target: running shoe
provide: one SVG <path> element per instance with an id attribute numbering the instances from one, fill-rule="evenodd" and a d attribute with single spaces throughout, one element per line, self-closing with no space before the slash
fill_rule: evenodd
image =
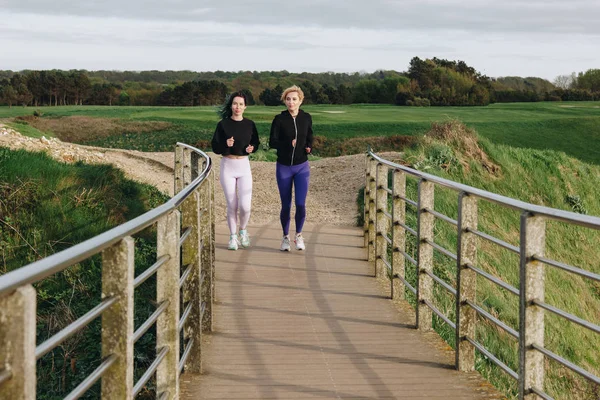
<path id="1" fill-rule="evenodd" d="M 301 233 L 297 233 L 294 240 L 295 244 L 296 250 L 305 250 L 305 246 L 303 237 Z"/>
<path id="2" fill-rule="evenodd" d="M 290 251 L 291 249 L 290 243 L 290 239 L 288 235 L 287 235 L 283 237 L 281 244 L 280 250 L 283 251 Z"/>
<path id="3" fill-rule="evenodd" d="M 237 250 L 238 248 L 238 239 L 237 235 L 233 234 L 234 235 L 230 235 L 230 237 L 228 247 L 229 250 Z"/>
<path id="4" fill-rule="evenodd" d="M 247 230 L 240 230 L 239 232 L 239 236 L 240 242 L 242 247 L 247 248 L 250 246 L 250 238 L 247 232 Z"/>

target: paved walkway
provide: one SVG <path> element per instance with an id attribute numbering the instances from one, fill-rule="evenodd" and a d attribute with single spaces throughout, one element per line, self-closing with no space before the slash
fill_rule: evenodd
<path id="1" fill-rule="evenodd" d="M 453 353 L 444 351 L 433 334 L 425 335 L 414 329 L 413 317 L 402 312 L 388 299 L 380 283 L 371 276 L 372 269 L 366 260 L 361 229 L 320 226 L 307 226 L 304 231 L 307 247 L 306 251 L 279 252 L 280 227 L 275 225 L 248 228 L 253 240 L 252 248 L 235 251 L 226 251 L 228 235 L 225 227 L 217 227 L 217 276 L 214 332 L 206 337 L 203 359 L 204 371 L 202 375 L 185 374 L 181 376 L 182 399 L 478 399 L 503 398 L 476 374 L 460 373 L 453 369 Z"/>

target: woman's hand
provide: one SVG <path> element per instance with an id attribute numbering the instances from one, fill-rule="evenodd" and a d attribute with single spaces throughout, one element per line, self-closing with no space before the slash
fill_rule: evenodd
<path id="1" fill-rule="evenodd" d="M 310 147 L 306 147 L 305 149 L 307 154 L 310 154 L 311 152 L 311 148 Z"/>
<path id="2" fill-rule="evenodd" d="M 233 147 L 234 143 L 234 139 L 233 136 L 231 138 L 227 139 L 226 143 L 228 147 Z"/>
<path id="3" fill-rule="evenodd" d="M 292 147 L 295 147 L 296 143 L 296 139 L 293 139 L 292 142 Z"/>
<path id="4" fill-rule="evenodd" d="M 246 152 L 249 154 L 253 152 L 254 148 L 254 146 L 250 145 L 249 144 L 246 148 Z"/>

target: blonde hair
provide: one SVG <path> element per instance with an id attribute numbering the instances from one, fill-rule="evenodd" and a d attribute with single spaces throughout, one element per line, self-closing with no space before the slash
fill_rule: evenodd
<path id="1" fill-rule="evenodd" d="M 290 92 L 297 92 L 299 97 L 300 101 L 303 101 L 304 97 L 304 94 L 302 90 L 299 86 L 295 85 L 289 87 L 284 90 L 281 97 L 281 101 L 285 101 L 285 99 Z"/>

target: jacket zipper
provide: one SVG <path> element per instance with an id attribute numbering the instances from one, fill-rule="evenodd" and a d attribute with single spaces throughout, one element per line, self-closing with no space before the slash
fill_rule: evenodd
<path id="1" fill-rule="evenodd" d="M 293 163 L 295 154 L 295 150 L 297 146 L 298 132 L 296 122 L 296 118 L 292 116 L 294 124 L 295 130 L 295 138 L 296 144 L 293 148 L 291 160 L 290 166 L 293 166 Z"/>

